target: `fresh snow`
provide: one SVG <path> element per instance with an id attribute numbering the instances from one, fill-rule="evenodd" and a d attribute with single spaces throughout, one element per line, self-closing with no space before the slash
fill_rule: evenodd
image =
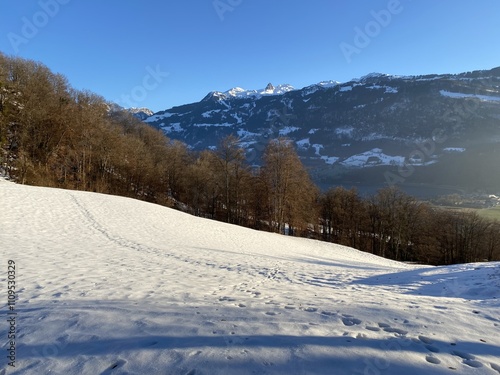
<path id="1" fill-rule="evenodd" d="M 285 126 L 279 130 L 279 135 L 281 136 L 285 136 L 298 130 L 300 130 L 300 128 L 292 126 Z"/>
<path id="2" fill-rule="evenodd" d="M 3 314 L 0 330 L 3 353 L 0 364 L 0 374 L 64 374 L 68 375 L 95 374 L 358 374 L 479 374 L 494 375 L 500 373 L 500 263 L 480 263 L 441 267 L 416 266 L 395 262 L 334 244 L 261 232 L 195 217 L 160 206 L 125 198 L 91 193 L 24 186 L 0 180 L 1 215 L 0 250 L 3 270 L 0 277 L 4 294 L 0 307 Z M 7 366 L 7 263 L 8 259 L 16 261 L 17 313 L 16 368 Z"/>
<path id="3" fill-rule="evenodd" d="M 181 123 L 170 123 L 167 127 L 163 122 L 160 126 L 164 132 L 165 131 L 166 133 L 177 132 L 181 132 L 184 130 L 181 125 Z"/>
<path id="4" fill-rule="evenodd" d="M 466 151 L 466 149 L 465 148 L 455 147 L 448 147 L 443 149 L 444 152 L 453 153 L 461 153 Z"/>
<path id="5" fill-rule="evenodd" d="M 196 123 L 192 125 L 195 127 L 230 127 L 235 125 L 227 122 L 224 123 L 215 123 L 211 124 L 207 123 Z"/>
<path id="6" fill-rule="evenodd" d="M 373 86 L 368 86 L 365 88 L 370 89 L 384 89 L 385 91 L 385 93 L 398 93 L 398 91 L 396 88 L 388 86 L 372 85 Z"/>
<path id="7" fill-rule="evenodd" d="M 288 84 L 281 84 L 279 85 L 272 88 L 274 89 L 265 89 L 267 88 L 256 90 L 246 90 L 242 88 L 238 87 L 233 88 L 223 93 L 221 93 L 229 97 L 238 98 L 256 97 L 257 98 L 264 96 L 281 95 L 296 89 L 294 87 Z"/>
<path id="8" fill-rule="evenodd" d="M 297 146 L 301 148 L 306 149 L 310 147 L 310 138 L 306 138 L 298 141 L 296 141 Z"/>
<path id="9" fill-rule="evenodd" d="M 353 87 L 354 86 L 348 85 L 350 86 L 344 86 L 339 89 L 340 92 L 343 92 L 352 91 Z"/>
<path id="10" fill-rule="evenodd" d="M 444 90 L 440 90 L 440 94 L 443 96 L 453 98 L 474 98 L 478 99 L 482 101 L 491 101 L 495 102 L 500 101 L 500 97 L 496 96 L 481 95 L 473 94 L 467 94 L 461 93 L 451 92 Z"/>
<path id="11" fill-rule="evenodd" d="M 155 113 L 153 111 L 147 108 L 142 108 L 130 107 L 132 108 L 128 108 L 127 111 L 133 114 L 137 114 L 142 112 L 143 113 L 149 116 L 151 116 Z"/>
<path id="12" fill-rule="evenodd" d="M 342 164 L 354 167 L 364 167 L 384 165 L 395 165 L 400 166 L 404 165 L 405 159 L 403 156 L 390 156 L 383 153 L 381 149 L 377 148 L 372 149 L 363 153 L 354 155 L 346 159 L 341 162 Z"/>
<path id="13" fill-rule="evenodd" d="M 390 78 L 394 76 L 388 74 L 375 72 L 373 72 L 358 78 L 351 79 L 353 80 L 351 81 L 361 82 L 365 81 L 369 79 L 376 78 Z"/>
<path id="14" fill-rule="evenodd" d="M 332 165 L 338 161 L 340 159 L 337 157 L 321 156 L 321 159 L 327 164 Z"/>
<path id="15" fill-rule="evenodd" d="M 172 115 L 176 115 L 174 113 L 166 112 L 164 113 L 159 115 L 155 115 L 151 116 L 144 120 L 144 122 L 155 122 L 174 116 Z"/>
<path id="16" fill-rule="evenodd" d="M 202 113 L 202 116 L 205 118 L 210 118 L 212 117 L 214 113 L 219 113 L 222 111 L 219 109 L 215 110 L 212 110 Z"/>
<path id="17" fill-rule="evenodd" d="M 322 87 L 325 88 L 330 88 L 335 87 L 341 84 L 339 81 L 330 80 L 328 81 L 322 81 L 317 84 L 317 85 Z"/>
<path id="18" fill-rule="evenodd" d="M 321 156 L 320 152 L 324 147 L 323 145 L 319 144 L 314 144 L 311 146 L 315 149 L 315 153 L 317 156 Z"/>
<path id="19" fill-rule="evenodd" d="M 353 136 L 354 128 L 355 127 L 340 127 L 335 129 L 335 133 L 338 135 L 341 135 L 351 137 Z"/>

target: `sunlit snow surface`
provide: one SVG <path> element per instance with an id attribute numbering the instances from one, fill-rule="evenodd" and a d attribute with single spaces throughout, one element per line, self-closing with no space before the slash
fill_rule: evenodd
<path id="1" fill-rule="evenodd" d="M 197 218 L 159 206 L 124 198 L 88 193 L 22 186 L 0 180 L 0 249 L 2 268 L 0 279 L 4 295 L 0 303 L 0 310 L 6 314 L 6 276 L 8 258 L 16 261 L 18 296 L 16 310 L 18 314 L 17 360 L 15 369 L 6 366 L 7 323 L 4 313 L 0 327 L 3 354 L 0 358 L 0 374 L 70 374 L 451 374 L 500 374 L 500 263 L 481 263 L 439 268 L 405 265 L 336 245 L 260 232 Z"/>

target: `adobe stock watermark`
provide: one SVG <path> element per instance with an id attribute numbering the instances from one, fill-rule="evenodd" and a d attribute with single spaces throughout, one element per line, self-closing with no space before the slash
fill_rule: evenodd
<path id="1" fill-rule="evenodd" d="M 243 0 L 214 0 L 212 4 L 221 22 L 225 20 L 225 13 L 230 12 L 232 12 L 239 6 L 243 3 Z"/>
<path id="2" fill-rule="evenodd" d="M 451 105 L 440 117 L 443 127 L 434 129 L 430 138 L 415 143 L 416 148 L 411 151 L 405 159 L 403 165 L 399 166 L 396 173 L 390 172 L 384 172 L 385 182 L 390 186 L 394 186 L 403 183 L 414 174 L 416 170 L 415 166 L 422 166 L 431 161 L 438 155 L 438 146 L 447 141 L 451 136 L 453 131 L 449 126 L 466 126 L 475 118 L 479 115 L 483 101 L 477 96 L 483 94 L 499 83 L 491 78 L 480 81 L 480 86 L 475 88 L 475 93 L 463 99 L 451 98 Z"/>
<path id="3" fill-rule="evenodd" d="M 353 54 L 360 54 L 362 50 L 368 47 L 374 38 L 379 36 L 383 29 L 387 28 L 392 21 L 394 16 L 399 14 L 404 10 L 400 0 L 389 0 L 386 9 L 378 11 L 372 10 L 370 13 L 372 17 L 372 20 L 368 21 L 363 28 L 357 27 L 353 28 L 355 33 L 352 44 L 342 42 L 339 46 L 348 64 L 351 63 Z"/>
<path id="4" fill-rule="evenodd" d="M 251 149 L 248 153 L 246 157 L 248 163 L 251 163 L 257 159 L 259 153 L 262 153 L 266 148 L 268 141 L 276 136 L 274 135 L 280 136 L 280 131 L 289 126 L 292 119 L 297 119 L 296 115 L 288 113 L 288 107 L 284 106 L 282 111 L 275 109 L 273 115 L 268 131 L 264 134 L 260 134 Z M 277 125 L 278 120 L 280 123 Z M 258 166 L 257 169 L 261 169 Z"/>
<path id="5" fill-rule="evenodd" d="M 373 358 L 364 360 L 365 367 L 363 373 L 365 375 L 380 375 L 387 370 L 388 370 L 391 365 L 391 363 L 385 356 L 381 358 Z M 380 347 L 384 352 L 402 352 L 412 345 L 411 339 L 404 337 L 397 338 L 399 339 L 392 338 L 385 341 L 381 342 Z"/>
<path id="6" fill-rule="evenodd" d="M 41 29 L 47 26 L 51 19 L 55 18 L 59 13 L 62 5 L 68 4 L 71 0 L 40 0 L 38 3 L 40 9 L 34 13 L 31 17 L 21 17 L 22 24 L 20 33 L 10 32 L 8 33 L 7 37 L 15 53 L 19 53 L 21 45 L 28 44 L 31 40 L 37 36 Z"/>
<path id="7" fill-rule="evenodd" d="M 120 99 L 116 101 L 117 103 L 126 107 L 126 108 L 139 107 L 139 103 L 140 103 L 146 100 L 150 92 L 156 90 L 160 85 L 170 74 L 170 73 L 162 71 L 158 64 L 154 69 L 148 65 L 146 68 L 146 75 L 144 76 L 140 85 L 138 85 L 131 89 L 130 93 L 121 95 Z"/>
<path id="8" fill-rule="evenodd" d="M 398 167 L 397 174 L 392 172 L 385 172 L 384 175 L 386 182 L 390 187 L 405 182 L 407 178 L 411 177 L 415 171 L 415 165 L 424 165 L 432 159 L 433 155 L 435 155 L 437 147 L 436 146 L 445 142 L 448 138 L 444 129 L 438 128 L 432 132 L 431 138 L 420 142 L 416 142 L 416 148 L 409 153 L 402 165 Z"/>

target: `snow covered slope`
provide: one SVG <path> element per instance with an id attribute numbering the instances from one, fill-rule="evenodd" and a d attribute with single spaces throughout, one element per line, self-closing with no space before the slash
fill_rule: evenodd
<path id="1" fill-rule="evenodd" d="M 197 218 L 159 206 L 124 198 L 89 193 L 23 186 L 0 180 L 0 240 L 1 270 L 0 334 L 3 354 L 0 358 L 0 374 L 297 374 L 500 374 L 500 267 L 498 263 L 464 265 L 440 268 L 405 265 L 336 245 L 260 232 Z M 7 263 L 9 259 L 16 262 L 18 299 L 15 307 L 17 313 L 16 368 L 7 366 Z"/>

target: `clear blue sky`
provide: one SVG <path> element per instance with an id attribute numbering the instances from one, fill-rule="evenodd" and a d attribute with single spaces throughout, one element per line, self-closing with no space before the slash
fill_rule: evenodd
<path id="1" fill-rule="evenodd" d="M 7 54 L 40 61 L 53 70 L 66 76 L 74 88 L 89 90 L 124 105 L 122 98 L 129 97 L 129 103 L 157 111 L 200 100 L 211 90 L 224 91 L 236 86 L 251 89 L 263 88 L 269 81 L 274 84 L 287 83 L 299 88 L 325 80 L 345 81 L 373 72 L 407 75 L 435 73 L 454 73 L 500 66 L 500 0 L 399 0 L 319 0 L 305 1 L 286 0 L 141 0 L 40 0 L 14 1 L 0 0 L 0 51 Z M 369 35 L 359 37 L 359 30 Z"/>

